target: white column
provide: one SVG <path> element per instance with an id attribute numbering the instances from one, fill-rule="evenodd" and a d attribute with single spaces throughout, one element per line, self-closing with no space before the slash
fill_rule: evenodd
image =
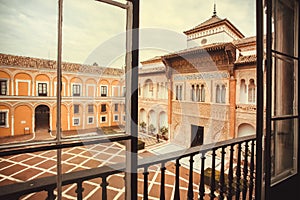
<path id="1" fill-rule="evenodd" d="M 86 106 L 84 105 L 82 118 L 84 119 L 82 119 L 83 129 L 85 129 L 86 120 L 85 116 L 85 112 Z"/>
<path id="2" fill-rule="evenodd" d="M 12 113 L 11 118 L 11 136 L 14 136 L 14 116 Z"/>
<path id="3" fill-rule="evenodd" d="M 112 107 L 110 107 L 111 108 L 109 113 L 108 111 L 108 118 L 109 126 L 111 126 L 111 117 Z"/>
<path id="4" fill-rule="evenodd" d="M 14 95 L 14 79 L 12 77 L 11 82 L 11 90 L 10 95 Z"/>
<path id="5" fill-rule="evenodd" d="M 34 131 L 35 125 L 35 112 L 33 109 L 32 116 L 32 132 L 35 133 L 35 129 Z"/>
<path id="6" fill-rule="evenodd" d="M 67 127 L 68 125 L 68 130 L 70 130 L 70 111 L 68 111 L 67 120 L 67 124 L 68 122 Z"/>

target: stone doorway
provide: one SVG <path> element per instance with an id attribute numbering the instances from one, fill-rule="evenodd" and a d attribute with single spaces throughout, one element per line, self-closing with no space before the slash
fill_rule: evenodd
<path id="1" fill-rule="evenodd" d="M 50 110 L 48 106 L 44 105 L 40 105 L 36 107 L 35 112 L 35 132 L 43 132 L 48 133 L 50 127 L 49 123 L 50 115 Z"/>

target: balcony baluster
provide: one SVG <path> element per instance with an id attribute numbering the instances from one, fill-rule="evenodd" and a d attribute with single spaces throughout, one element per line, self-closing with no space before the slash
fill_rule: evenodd
<path id="1" fill-rule="evenodd" d="M 242 192 L 243 200 L 245 200 L 247 195 L 248 183 L 247 176 L 248 178 L 248 141 L 246 141 L 245 144 L 245 153 L 244 160 L 243 175 L 243 190 Z"/>
<path id="2" fill-rule="evenodd" d="M 191 156 L 190 154 L 190 159 L 189 161 L 190 165 L 189 174 L 189 178 L 188 193 L 187 197 L 189 200 L 193 200 L 194 196 L 193 191 L 193 164 L 194 160 L 193 158 L 194 154 L 192 154 Z"/>
<path id="3" fill-rule="evenodd" d="M 237 161 L 236 176 L 236 190 L 235 192 L 236 200 L 239 200 L 240 198 L 240 192 L 241 190 L 240 191 L 241 182 L 240 184 L 241 180 L 241 152 L 242 146 L 241 148 L 241 143 L 239 143 L 238 146 L 238 156 Z"/>
<path id="4" fill-rule="evenodd" d="M 180 196 L 179 183 L 179 179 L 180 173 L 179 175 L 180 171 L 179 172 L 180 168 L 180 165 L 181 167 L 179 160 L 180 159 L 176 159 L 176 163 L 175 165 L 176 169 L 175 180 L 175 188 L 174 199 L 176 200 L 180 200 Z"/>
<path id="5" fill-rule="evenodd" d="M 144 179 L 144 191 L 143 198 L 144 200 L 148 200 L 148 177 L 149 173 L 148 171 L 148 167 L 144 167 L 144 173 L 143 171 Z"/>
<path id="6" fill-rule="evenodd" d="M 220 192 L 219 199 L 222 200 L 224 199 L 224 194 L 226 190 L 225 185 L 225 177 L 224 170 L 225 160 L 225 156 L 226 152 L 225 151 L 225 147 L 222 147 L 221 156 L 221 171 L 219 184 Z"/>
<path id="7" fill-rule="evenodd" d="M 46 200 L 55 200 L 56 199 L 56 195 L 54 195 L 54 189 L 57 187 L 49 187 L 47 190 L 47 196 Z"/>
<path id="8" fill-rule="evenodd" d="M 204 178 L 205 162 L 205 158 L 206 160 L 205 153 L 207 152 L 202 152 L 201 157 L 201 170 L 200 179 L 199 194 L 200 197 L 199 200 L 204 200 L 205 192 L 204 182 Z"/>
<path id="9" fill-rule="evenodd" d="M 215 196 L 216 198 L 215 193 L 214 195 L 216 189 L 215 184 L 215 162 L 216 156 L 215 149 L 213 149 L 212 156 L 212 166 L 211 177 L 210 188 L 211 192 L 210 193 L 210 199 L 213 200 L 214 200 Z"/>
<path id="10" fill-rule="evenodd" d="M 102 188 L 102 200 L 107 200 L 107 188 L 108 184 L 107 180 L 107 176 L 103 176 L 105 177 L 102 177 L 102 183 L 100 184 Z"/>
<path id="11" fill-rule="evenodd" d="M 162 163 L 161 166 L 161 180 L 160 195 L 160 200 L 165 200 L 165 169 L 166 171 L 165 163 Z"/>
<path id="12" fill-rule="evenodd" d="M 255 152 L 255 140 L 252 140 L 251 147 L 251 151 L 250 166 L 250 170 L 249 185 L 249 200 L 253 199 L 252 194 L 253 196 L 254 180 L 254 168 Z"/>
<path id="13" fill-rule="evenodd" d="M 82 181 L 78 181 L 77 184 L 77 188 L 75 192 L 77 193 L 77 198 L 78 200 L 82 200 L 83 199 L 83 195 L 82 194 L 84 190 L 83 186 L 82 188 L 82 184 L 83 182 Z"/>
<path id="14" fill-rule="evenodd" d="M 228 192 L 227 199 L 230 200 L 232 199 L 233 193 L 233 185 L 232 187 L 233 181 L 233 162 L 234 148 L 234 144 L 230 145 L 230 156 L 229 167 L 228 182 Z"/>

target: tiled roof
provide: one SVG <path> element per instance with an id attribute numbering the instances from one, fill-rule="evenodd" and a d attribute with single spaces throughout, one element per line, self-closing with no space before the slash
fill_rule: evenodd
<path id="1" fill-rule="evenodd" d="M 168 54 L 164 56 L 162 57 L 164 58 L 170 58 L 174 57 L 181 56 L 192 53 L 207 52 L 216 50 L 224 48 L 228 45 L 232 45 L 232 43 L 212 43 L 214 44 L 209 44 L 207 45 L 194 47 L 186 49 L 171 53 L 172 54 Z"/>
<path id="2" fill-rule="evenodd" d="M 222 21 L 222 19 L 215 15 L 216 16 L 213 16 L 209 19 L 200 24 L 195 27 L 196 28 L 200 28 L 205 26 L 211 24 L 221 21 Z"/>
<path id="3" fill-rule="evenodd" d="M 229 27 L 241 38 L 245 37 L 244 36 L 228 19 L 222 19 L 217 16 L 218 15 L 214 15 L 209 19 L 207 20 L 193 28 L 189 30 L 183 32 L 186 34 L 190 34 L 199 31 L 204 30 L 209 28 L 219 26 L 217 25 L 225 24 Z"/>

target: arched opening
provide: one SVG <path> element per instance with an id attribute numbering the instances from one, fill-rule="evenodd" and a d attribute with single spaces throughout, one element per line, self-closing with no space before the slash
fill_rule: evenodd
<path id="1" fill-rule="evenodd" d="M 145 132 L 146 132 L 147 122 L 147 115 L 145 110 L 144 109 L 140 109 L 139 117 L 139 121 L 140 131 Z"/>
<path id="2" fill-rule="evenodd" d="M 41 131 L 45 132 L 45 131 L 49 132 L 48 131 L 50 127 L 49 125 L 50 115 L 50 110 L 48 106 L 44 105 L 40 105 L 36 107 L 35 112 L 35 129 L 36 133 L 37 131 L 41 132 Z"/>
<path id="3" fill-rule="evenodd" d="M 149 118 L 148 129 L 148 133 L 153 134 L 155 134 L 157 131 L 157 120 L 155 111 L 151 110 L 149 113 Z"/>
<path id="4" fill-rule="evenodd" d="M 154 95 L 153 90 L 153 84 L 152 80 L 148 79 L 145 81 L 143 92 L 144 90 L 144 97 L 147 98 L 153 98 Z"/>
<path id="5" fill-rule="evenodd" d="M 248 94 L 248 102 L 251 103 L 255 103 L 256 95 L 255 88 L 255 84 L 254 79 L 250 79 L 249 83 Z"/>
<path id="6" fill-rule="evenodd" d="M 255 128 L 251 125 L 246 123 L 242 123 L 244 124 L 239 125 L 238 130 L 238 137 L 248 136 L 250 135 L 254 135 L 256 133 Z"/>
<path id="7" fill-rule="evenodd" d="M 240 103 L 246 103 L 247 97 L 247 88 L 246 83 L 244 79 L 242 79 L 240 85 Z"/>
<path id="8" fill-rule="evenodd" d="M 167 116 L 166 111 L 165 113 L 164 111 L 160 113 L 159 116 L 159 128 L 161 128 L 166 127 L 167 129 L 168 125 Z"/>

